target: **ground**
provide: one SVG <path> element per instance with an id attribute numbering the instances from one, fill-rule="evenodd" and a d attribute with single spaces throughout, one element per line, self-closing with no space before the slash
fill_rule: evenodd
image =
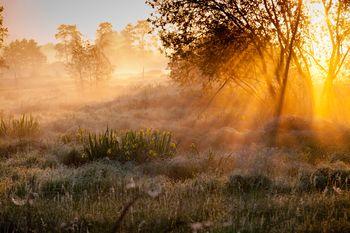
<path id="1" fill-rule="evenodd" d="M 27 135 L 28 125 L 12 130 L 10 134 L 0 136 L 0 232 L 350 232 L 350 175 L 349 170 L 350 158 L 346 139 L 339 145 L 334 142 L 320 145 L 311 138 L 307 122 L 299 118 L 285 118 L 279 144 L 273 147 L 268 142 L 269 130 L 275 126 L 273 121 L 253 131 L 235 127 L 235 122 L 240 116 L 225 112 L 217 113 L 208 109 L 203 117 L 198 115 L 201 109 L 197 94 L 180 90 L 161 78 L 120 78 L 106 87 L 93 88 L 87 87 L 82 92 L 72 81 L 52 80 L 20 81 L 2 80 L 1 108 L 3 119 L 20 119 L 21 114 L 32 115 L 34 121 L 39 123 L 38 129 Z M 172 133 L 172 141 L 176 146 L 176 154 L 160 153 L 152 147 L 152 153 L 140 157 L 139 161 L 133 160 L 136 150 L 128 149 L 118 150 L 117 157 L 111 151 L 111 147 L 107 147 L 106 156 L 81 160 L 87 148 L 93 148 L 86 139 L 86 134 L 100 137 L 99 132 L 105 132 L 107 128 L 122 134 L 131 130 L 150 129 Z M 348 129 L 322 122 L 318 128 L 320 141 L 329 141 L 331 133 L 348 136 Z M 132 150 L 130 159 L 121 160 L 120 154 L 127 155 Z"/>

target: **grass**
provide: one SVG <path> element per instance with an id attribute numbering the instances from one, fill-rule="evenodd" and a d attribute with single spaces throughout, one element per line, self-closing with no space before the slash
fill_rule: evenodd
<path id="1" fill-rule="evenodd" d="M 0 118 L 0 137 L 6 137 L 19 139 L 28 138 L 32 138 L 38 135 L 40 131 L 39 123 L 37 119 L 30 115 L 29 115 L 24 114 L 17 118 L 3 118 L 5 117 Z"/>
<path id="2" fill-rule="evenodd" d="M 53 140 L 49 146 L 42 149 L 31 147 L 26 150 L 14 150 L 9 152 L 9 156 L 0 160 L 0 232 L 244 232 L 348 232 L 350 228 L 349 170 L 346 164 L 338 165 L 333 160 L 323 161 L 323 167 L 307 163 L 302 152 L 287 152 L 282 149 L 263 147 L 246 148 L 234 154 L 226 155 L 211 151 L 207 155 L 195 149 L 187 155 L 177 155 L 171 133 L 160 131 L 118 131 L 109 129 L 99 134 L 80 129 L 75 133 L 69 133 L 60 138 L 59 145 Z M 86 153 L 90 153 L 90 157 L 80 157 Z"/>
<path id="3" fill-rule="evenodd" d="M 1 199 L 0 218 L 0 232 L 113 232 L 191 232 L 349 232 L 350 200 L 348 186 L 349 170 L 342 170 L 330 162 L 328 168 L 318 168 L 311 165 L 311 170 L 307 170 L 303 155 L 283 155 L 284 150 L 264 148 L 245 149 L 236 154 L 222 156 L 212 151 L 205 155 L 198 151 L 187 156 L 172 155 L 159 159 L 129 160 L 129 164 L 122 160 L 117 159 L 108 151 L 115 146 L 116 156 L 120 156 L 122 145 L 126 151 L 131 150 L 136 157 L 140 151 L 147 152 L 150 148 L 161 154 L 168 152 L 172 140 L 169 133 L 158 131 L 134 131 L 120 132 L 108 130 L 102 134 L 94 134 L 87 131 L 78 130 L 77 140 L 66 140 L 67 145 L 53 144 L 41 152 L 34 148 L 24 151 L 12 152 L 8 158 L 0 160 L 0 195 Z M 83 147 L 96 148 L 96 154 L 103 152 L 105 156 L 94 157 L 89 161 L 80 162 L 76 160 L 76 166 L 65 166 L 60 153 L 66 154 L 70 158 L 79 156 L 87 149 Z M 299 172 L 291 172 L 292 164 L 299 162 Z M 51 149 L 56 146 L 65 151 L 59 153 Z M 266 166 L 277 162 L 279 166 Z M 129 145 L 139 145 L 133 148 Z"/>
<path id="4" fill-rule="evenodd" d="M 171 182 L 165 178 L 152 179 L 152 182 L 158 182 L 162 187 L 162 191 L 159 196 L 153 198 L 143 192 L 138 200 L 127 213 L 120 227 L 120 232 L 193 232 L 197 229 L 197 232 L 279 232 L 347 232 L 350 226 L 348 217 L 350 213 L 349 193 L 345 192 L 341 194 L 305 193 L 288 193 L 256 192 L 233 195 L 229 190 L 227 181 L 220 177 L 205 175 L 187 181 Z M 46 196 L 42 193 L 45 189 L 39 192 L 39 197 L 35 199 L 32 205 L 17 205 L 5 198 L 2 203 L 4 207 L 0 211 L 0 225 L 1 229 L 16 227 L 20 232 L 30 229 L 42 232 L 87 232 L 110 232 L 114 227 L 123 209 L 136 195 L 140 195 L 138 190 L 126 189 L 128 177 L 120 174 L 117 180 L 111 179 L 111 173 L 106 174 L 104 178 L 94 173 L 87 177 L 93 167 L 100 169 L 119 169 L 107 163 L 97 163 L 84 168 L 70 176 L 68 171 L 63 172 L 70 183 L 79 178 L 87 181 L 77 184 L 80 190 L 87 190 L 76 193 L 76 187 L 67 185 L 64 191 L 52 196 Z M 136 181 L 140 190 L 150 182 L 150 178 L 140 177 Z M 53 179 L 59 180 L 56 175 L 52 174 Z M 106 186 L 101 189 L 101 180 Z M 44 180 L 39 182 L 46 184 Z M 30 216 L 26 212 L 30 210 Z M 58 183 L 60 188 L 62 183 Z"/>
<path id="5" fill-rule="evenodd" d="M 61 137 L 62 142 L 65 144 L 73 144 L 81 146 L 81 150 L 74 148 L 74 147 L 67 151 L 63 159 L 66 165 L 72 164 L 77 165 L 83 164 L 89 161 L 93 161 L 105 158 L 118 161 L 123 163 L 133 161 L 133 162 L 142 163 L 158 159 L 164 159 L 173 157 L 176 153 L 176 145 L 172 139 L 172 134 L 169 132 L 153 130 L 125 131 L 119 131 L 108 129 L 103 133 L 93 133 L 80 129 L 75 133 L 70 133 Z"/>
<path id="6" fill-rule="evenodd" d="M 272 232 L 347 232 L 349 228 L 350 205 L 349 192 L 345 187 L 339 186 L 340 190 L 334 190 L 330 188 L 327 192 L 314 188 L 304 191 L 299 189 L 300 183 L 298 176 L 285 171 L 283 178 L 286 181 L 282 184 L 275 176 L 278 167 L 270 168 L 273 175 L 244 174 L 238 169 L 250 164 L 246 150 L 246 165 L 242 164 L 237 161 L 224 170 L 212 169 L 216 166 L 229 165 L 216 162 L 221 160 L 219 155 L 212 152 L 206 156 L 200 154 L 195 157 L 172 158 L 142 163 L 123 164 L 118 161 L 104 158 L 76 167 L 68 167 L 57 164 L 56 155 L 49 155 L 50 149 L 41 154 L 34 150 L 30 152 L 22 152 L 12 155 L 10 159 L 0 160 L 0 195 L 1 199 L 0 218 L 0 232 L 26 232 L 30 231 L 43 232 L 109 232 L 117 226 L 118 232 Z M 338 169 L 313 169 L 308 173 L 307 180 L 312 182 L 319 174 L 329 176 L 329 187 L 334 187 L 333 178 L 342 174 Z M 171 171 L 185 165 L 188 170 L 196 172 L 184 179 L 177 179 Z M 267 162 L 277 159 L 272 153 L 279 154 L 279 151 L 259 148 L 260 153 L 266 153 Z M 143 171 L 146 165 L 148 170 L 159 169 L 163 163 L 163 172 L 150 174 Z M 226 162 L 241 158 L 224 156 Z"/>

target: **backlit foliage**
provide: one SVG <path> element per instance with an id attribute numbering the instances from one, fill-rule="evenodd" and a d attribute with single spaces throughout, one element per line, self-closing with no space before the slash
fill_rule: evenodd
<path id="1" fill-rule="evenodd" d="M 107 30 L 105 29 L 106 25 L 102 23 L 98 32 L 98 37 L 95 45 L 88 41 L 84 41 L 81 34 L 75 25 L 63 25 L 59 26 L 57 35 L 55 37 L 61 41 L 56 47 L 65 61 L 66 67 L 73 78 L 77 78 L 82 85 L 86 82 L 90 84 L 97 84 L 103 81 L 110 79 L 113 72 L 113 67 L 105 53 L 104 48 L 107 42 L 106 40 L 107 34 L 111 33 L 111 29 Z"/>
<path id="2" fill-rule="evenodd" d="M 16 118 L 9 118 L 1 117 L 0 120 L 0 137 L 7 137 L 19 139 L 24 138 L 32 138 L 38 135 L 40 131 L 39 123 L 37 119 L 30 115 L 26 115 L 24 114 Z"/>

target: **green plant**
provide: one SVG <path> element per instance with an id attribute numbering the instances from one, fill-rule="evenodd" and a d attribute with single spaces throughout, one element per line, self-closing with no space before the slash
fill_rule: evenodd
<path id="1" fill-rule="evenodd" d="M 122 135 L 121 140 L 121 148 L 123 156 L 125 161 L 135 160 L 139 162 L 150 160 L 157 158 L 163 158 L 172 157 L 175 153 L 176 149 L 176 145 L 172 141 L 172 134 L 169 132 L 160 131 L 144 130 L 146 131 L 141 130 L 139 131 L 129 131 Z"/>
<path id="2" fill-rule="evenodd" d="M 39 122 L 30 115 L 29 116 L 24 114 L 22 116 L 17 119 L 12 119 L 11 122 L 12 131 L 11 134 L 15 137 L 22 138 L 27 137 L 31 137 L 36 135 L 39 131 Z"/>
<path id="3" fill-rule="evenodd" d="M 65 165 L 70 166 L 75 166 L 77 167 L 82 165 L 86 163 L 88 160 L 85 155 L 80 148 L 72 147 L 66 147 L 57 153 L 59 156 L 60 161 Z"/>
<path id="4" fill-rule="evenodd" d="M 0 137 L 3 137 L 7 135 L 8 131 L 8 126 L 5 121 L 5 119 L 1 118 L 0 121 Z"/>
<path id="5" fill-rule="evenodd" d="M 98 159 L 107 157 L 110 158 L 115 158 L 119 153 L 120 155 L 120 148 L 117 135 L 116 136 L 116 132 L 107 129 L 105 133 L 101 134 L 97 134 L 91 133 L 88 134 L 88 139 L 84 144 L 84 151 L 88 159 L 92 161 Z"/>
<path id="6" fill-rule="evenodd" d="M 129 131 L 123 133 L 119 133 L 116 131 L 107 129 L 105 133 L 99 134 L 90 133 L 87 138 L 84 144 L 84 151 L 89 160 L 94 160 L 107 157 L 111 159 L 115 159 L 122 162 L 133 161 L 138 162 L 142 162 L 170 157 L 176 154 L 176 144 L 172 142 L 172 137 L 171 133 L 167 132 L 149 130 Z"/>
<path id="7" fill-rule="evenodd" d="M 39 122 L 30 115 L 23 114 L 18 118 L 11 118 L 7 119 L 3 118 L 0 119 L 0 137 L 22 138 L 28 138 L 36 136 L 39 132 L 40 130 L 39 126 Z"/>
<path id="8" fill-rule="evenodd" d="M 87 130 L 79 127 L 76 131 L 70 132 L 65 134 L 60 137 L 60 141 L 64 144 L 79 143 L 83 143 L 85 140 L 88 134 L 89 134 Z"/>

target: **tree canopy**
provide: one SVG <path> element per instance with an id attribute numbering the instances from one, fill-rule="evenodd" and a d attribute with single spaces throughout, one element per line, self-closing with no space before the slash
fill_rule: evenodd
<path id="1" fill-rule="evenodd" d="M 291 70 L 295 77 L 301 77 L 305 83 L 310 83 L 309 62 L 301 51 L 304 40 L 303 36 L 309 22 L 305 6 L 302 1 L 276 0 L 210 0 L 206 1 L 196 0 L 149 0 L 148 3 L 154 10 L 150 20 L 159 34 L 169 58 L 172 71 L 171 77 L 181 83 L 195 82 L 201 84 L 205 88 L 215 88 L 221 89 L 225 86 L 236 85 L 252 93 L 256 93 L 265 91 L 269 97 L 275 99 L 276 107 L 276 115 L 281 115 L 285 94 Z"/>
<path id="2" fill-rule="evenodd" d="M 3 52 L 3 56 L 6 64 L 9 68 L 14 73 L 15 77 L 19 77 L 26 76 L 30 75 L 37 71 L 45 64 L 46 60 L 45 55 L 41 51 L 36 41 L 32 40 L 22 39 L 24 40 L 16 40 L 12 42 L 4 48 Z"/>

